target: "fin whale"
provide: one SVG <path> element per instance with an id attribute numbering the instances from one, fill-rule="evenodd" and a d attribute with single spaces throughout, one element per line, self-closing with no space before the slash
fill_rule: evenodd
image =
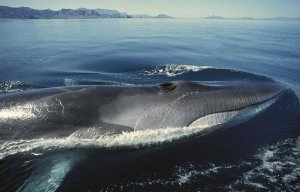
<path id="1" fill-rule="evenodd" d="M 129 131 L 170 127 L 198 126 L 211 117 L 218 116 L 221 120 L 215 124 L 227 122 L 235 116 L 236 112 L 244 110 L 248 107 L 255 106 L 265 102 L 275 97 L 285 90 L 284 87 L 271 80 L 259 81 L 243 80 L 245 81 L 207 82 L 194 82 L 182 81 L 166 82 L 159 85 L 137 86 L 83 86 L 50 88 L 10 93 L 0 95 L 0 140 L 7 140 L 37 138 L 60 137 L 68 136 L 73 133 L 79 130 L 94 127 L 99 127 L 100 134 L 114 134 Z"/>

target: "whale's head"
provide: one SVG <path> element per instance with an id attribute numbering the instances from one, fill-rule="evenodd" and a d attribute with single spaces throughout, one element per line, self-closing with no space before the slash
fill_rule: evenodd
<path id="1" fill-rule="evenodd" d="M 239 81 L 217 82 L 197 82 L 175 81 L 173 82 L 166 82 L 155 86 L 137 87 L 121 92 L 115 101 L 106 105 L 103 109 L 102 114 L 106 113 L 101 120 L 108 123 L 130 126 L 136 130 L 151 129 L 156 129 L 170 127 L 205 126 L 212 126 L 228 122 L 247 108 L 256 106 L 261 109 L 261 104 L 271 99 L 283 91 L 283 87 L 272 81 Z"/>

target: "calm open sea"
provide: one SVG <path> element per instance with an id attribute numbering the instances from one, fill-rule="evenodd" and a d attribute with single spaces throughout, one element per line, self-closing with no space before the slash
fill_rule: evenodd
<path id="1" fill-rule="evenodd" d="M 91 141 L 46 140 L 37 140 L 10 142 L 2 142 L 0 148 L 0 190 L 41 191 L 183 191 L 265 191 L 300 191 L 300 114 L 299 110 L 300 84 L 300 21 L 232 20 L 191 19 L 101 19 L 75 20 L 0 20 L 0 95 L 9 92 L 48 87 L 79 85 L 135 85 L 154 84 L 176 80 L 205 81 L 223 81 L 266 76 L 286 86 L 291 91 L 282 100 L 263 114 L 242 125 L 221 133 L 206 137 L 189 136 L 175 141 L 155 142 L 160 135 L 152 135 L 153 143 L 138 138 L 147 138 L 147 135 L 133 135 L 114 141 L 109 140 L 100 146 L 97 140 Z M 287 135 L 272 130 L 291 129 L 297 130 L 295 134 Z M 121 143 L 125 143 L 126 147 L 114 147 Z M 275 140 L 269 140 L 270 135 L 275 136 Z M 242 132 L 248 129 L 252 132 Z"/>

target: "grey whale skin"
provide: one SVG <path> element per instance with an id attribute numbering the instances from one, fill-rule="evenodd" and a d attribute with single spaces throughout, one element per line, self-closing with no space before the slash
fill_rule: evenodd
<path id="1" fill-rule="evenodd" d="M 77 131 L 89 128 L 98 127 L 101 134 L 115 134 L 127 131 L 162 128 L 169 127 L 180 127 L 189 126 L 198 119 L 207 115 L 227 112 L 241 110 L 268 100 L 280 94 L 284 89 L 281 85 L 273 81 L 252 81 L 233 81 L 209 83 L 201 82 L 191 82 L 183 81 L 167 82 L 159 85 L 145 86 L 87 86 L 67 87 L 49 88 L 19 92 L 4 94 L 0 95 L 0 139 L 5 140 L 39 138 L 58 137 L 68 136 Z"/>

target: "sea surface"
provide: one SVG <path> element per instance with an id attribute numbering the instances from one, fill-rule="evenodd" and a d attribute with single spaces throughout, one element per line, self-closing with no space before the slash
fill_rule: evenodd
<path id="1" fill-rule="evenodd" d="M 127 86 L 156 84 L 178 80 L 214 82 L 248 79 L 257 79 L 263 76 L 270 78 L 285 86 L 289 91 L 270 108 L 244 124 L 210 135 L 200 135 L 200 131 L 170 128 L 166 130 L 140 131 L 109 137 L 82 138 L 70 137 L 59 139 L 42 139 L 7 141 L 1 141 L 0 150 L 0 191 L 192 191 L 300 191 L 300 109 L 299 105 L 300 89 L 300 21 L 237 20 L 183 19 L 73 19 L 71 20 L 0 20 L 0 94 L 53 87 L 64 86 L 93 85 Z"/>

